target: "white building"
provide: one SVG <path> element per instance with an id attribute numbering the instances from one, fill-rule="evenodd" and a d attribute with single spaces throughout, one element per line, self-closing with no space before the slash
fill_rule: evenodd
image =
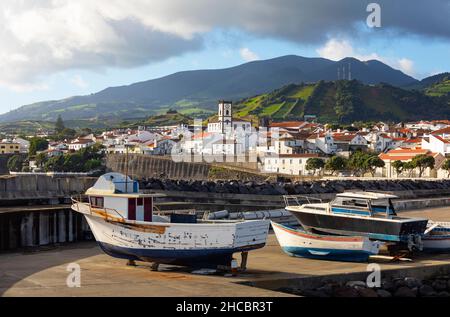
<path id="1" fill-rule="evenodd" d="M 309 158 L 319 158 L 319 154 L 309 153 L 304 153 L 302 154 L 291 154 L 268 156 L 264 157 L 264 164 L 263 171 L 269 173 L 273 173 L 286 174 L 296 176 L 304 176 L 313 175 L 313 170 L 306 170 L 306 163 Z M 324 157 L 320 159 L 326 160 Z"/>
<path id="2" fill-rule="evenodd" d="M 307 143 L 306 148 L 309 151 L 320 151 L 325 154 L 329 155 L 330 154 L 335 154 L 337 150 L 337 147 L 332 136 L 328 133 L 322 133 L 318 134 L 313 134 L 307 138 L 308 145 Z"/>
<path id="3" fill-rule="evenodd" d="M 428 150 L 432 152 L 441 153 L 442 155 L 446 156 L 450 155 L 450 135 L 446 138 L 442 136 L 432 134 L 427 137 L 422 138 L 422 148 Z"/>
<path id="4" fill-rule="evenodd" d="M 86 148 L 95 144 L 95 142 L 89 139 L 83 139 L 79 138 L 81 139 L 77 139 L 68 144 L 68 149 L 71 151 L 76 151 Z"/>

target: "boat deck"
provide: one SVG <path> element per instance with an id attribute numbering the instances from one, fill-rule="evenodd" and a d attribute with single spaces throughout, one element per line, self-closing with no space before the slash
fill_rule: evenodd
<path id="1" fill-rule="evenodd" d="M 255 296 L 259 297 L 270 296 L 289 296 L 276 290 L 292 282 L 311 279 L 323 281 L 334 275 L 359 274 L 366 274 L 367 263 L 355 263 L 324 261 L 289 257 L 282 252 L 273 234 L 269 234 L 267 247 L 249 253 L 248 271 L 235 277 L 211 276 L 192 274 L 185 269 L 161 264 L 161 272 L 150 272 L 148 263 L 142 263 L 137 267 L 126 266 L 124 260 L 112 258 L 104 254 L 94 242 L 72 244 L 38 252 L 0 254 L 0 295 L 7 296 L 178 296 L 182 297 L 193 296 Z M 372 261 L 381 265 L 382 270 L 396 270 L 400 272 L 407 270 L 416 270 L 414 274 L 428 270 L 450 268 L 450 255 L 421 255 L 412 262 L 398 262 L 394 263 L 379 259 Z M 401 213 L 407 216 L 424 216 L 436 221 L 450 220 L 449 207 Z M 69 263 L 78 263 L 81 268 L 81 288 L 68 288 L 65 283 L 69 273 L 66 269 Z M 249 286 L 244 284 L 252 284 L 258 287 Z"/>

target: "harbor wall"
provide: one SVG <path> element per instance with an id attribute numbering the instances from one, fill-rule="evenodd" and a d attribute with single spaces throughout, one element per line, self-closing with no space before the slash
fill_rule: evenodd
<path id="1" fill-rule="evenodd" d="M 132 177 L 139 178 L 144 178 L 153 177 L 160 178 L 160 177 L 176 179 L 207 179 L 208 177 L 210 166 L 205 163 L 175 162 L 169 157 L 159 156 L 154 156 L 135 154 L 129 154 L 128 156 L 121 154 L 108 154 L 106 160 L 106 164 L 107 168 L 115 172 L 126 173 Z"/>
<path id="2" fill-rule="evenodd" d="M 16 202 L 17 203 L 23 200 L 34 200 L 54 198 L 67 198 L 73 195 L 83 193 L 96 182 L 96 178 L 90 177 L 73 177 L 36 175 L 4 175 L 0 177 L 0 206 L 3 205 Z"/>
<path id="3" fill-rule="evenodd" d="M 40 247 L 84 240 L 91 240 L 92 238 L 89 228 L 84 218 L 81 214 L 74 212 L 68 207 L 47 209 L 43 207 L 38 211 L 28 211 L 26 207 L 21 212 L 5 212 L 0 214 L 0 253 L 14 250 Z"/>

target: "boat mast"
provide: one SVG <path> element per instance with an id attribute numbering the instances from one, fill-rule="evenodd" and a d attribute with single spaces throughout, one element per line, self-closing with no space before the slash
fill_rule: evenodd
<path id="1" fill-rule="evenodd" d="M 128 191 L 127 187 L 128 183 L 128 147 L 126 143 L 125 145 L 126 154 L 125 161 L 125 193 L 129 192 Z"/>

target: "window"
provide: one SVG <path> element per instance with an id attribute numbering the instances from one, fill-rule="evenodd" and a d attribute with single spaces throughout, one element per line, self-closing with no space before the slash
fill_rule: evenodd
<path id="1" fill-rule="evenodd" d="M 137 206 L 142 206 L 143 204 L 143 198 L 137 198 Z"/>
<path id="2" fill-rule="evenodd" d="M 91 206 L 93 207 L 97 207 L 102 208 L 104 207 L 104 198 L 102 197 L 90 197 L 91 202 Z"/>

